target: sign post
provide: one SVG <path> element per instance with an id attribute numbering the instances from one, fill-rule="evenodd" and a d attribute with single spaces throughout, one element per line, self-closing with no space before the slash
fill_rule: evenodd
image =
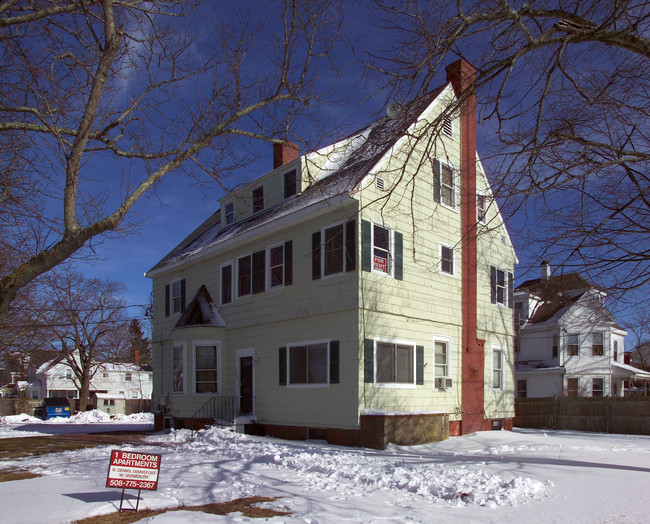
<path id="1" fill-rule="evenodd" d="M 106 487 L 111 487 L 122 488 L 122 493 L 119 512 L 123 511 L 124 489 L 138 489 L 138 495 L 135 510 L 137 512 L 139 504 L 141 490 L 157 490 L 158 478 L 161 461 L 161 455 L 116 450 L 112 450 L 107 479 L 106 483 Z M 124 508 L 124 511 L 128 509 L 133 510 L 133 508 Z"/>

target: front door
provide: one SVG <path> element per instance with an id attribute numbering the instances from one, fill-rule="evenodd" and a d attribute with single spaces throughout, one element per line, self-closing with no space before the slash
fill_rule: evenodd
<path id="1" fill-rule="evenodd" d="M 253 411 L 253 356 L 240 357 L 240 414 L 251 414 Z"/>

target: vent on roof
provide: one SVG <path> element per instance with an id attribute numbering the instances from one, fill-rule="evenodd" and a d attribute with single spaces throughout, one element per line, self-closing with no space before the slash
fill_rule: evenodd
<path id="1" fill-rule="evenodd" d="M 378 190 L 383 191 L 385 190 L 385 182 L 383 178 L 379 177 L 377 177 L 376 180 L 376 186 Z"/>
<path id="2" fill-rule="evenodd" d="M 443 120 L 443 133 L 448 136 L 451 137 L 453 136 L 453 130 L 452 121 L 451 117 L 447 116 L 445 116 Z"/>
<path id="3" fill-rule="evenodd" d="M 506 239 L 505 235 L 502 235 L 501 238 L 501 242 L 504 246 L 506 243 Z"/>

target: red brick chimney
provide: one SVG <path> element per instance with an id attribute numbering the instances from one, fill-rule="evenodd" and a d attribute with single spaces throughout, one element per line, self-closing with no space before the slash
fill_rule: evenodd
<path id="1" fill-rule="evenodd" d="M 289 162 L 298 158 L 299 154 L 297 145 L 290 142 L 286 142 L 282 143 L 273 143 L 273 170 Z"/>
<path id="2" fill-rule="evenodd" d="M 477 338 L 477 271 L 476 202 L 476 96 L 472 90 L 477 71 L 463 58 L 446 67 L 447 80 L 452 86 L 457 97 L 464 97 L 460 106 L 460 126 L 461 164 L 460 168 L 461 188 L 460 210 L 461 214 L 462 320 L 462 418 L 460 434 L 466 434 L 489 428 L 489 421 L 485 421 L 484 404 L 484 368 L 485 362 L 484 345 L 485 341 Z"/>

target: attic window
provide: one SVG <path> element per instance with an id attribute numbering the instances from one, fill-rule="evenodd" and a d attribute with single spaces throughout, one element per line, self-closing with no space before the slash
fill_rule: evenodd
<path id="1" fill-rule="evenodd" d="M 234 222 L 234 205 L 232 202 L 225 205 L 225 218 L 226 224 L 230 224 Z"/>
<path id="2" fill-rule="evenodd" d="M 385 182 L 383 178 L 379 177 L 377 177 L 376 180 L 376 186 L 378 190 L 383 191 L 385 190 Z"/>
<path id="3" fill-rule="evenodd" d="M 253 213 L 256 213 L 264 209 L 264 190 L 263 186 L 259 186 L 252 191 L 252 199 Z"/>
<path id="4" fill-rule="evenodd" d="M 284 174 L 284 198 L 286 199 L 297 194 L 297 181 L 296 170 L 294 169 Z"/>
<path id="5" fill-rule="evenodd" d="M 449 137 L 453 137 L 453 130 L 452 121 L 451 117 L 447 116 L 446 115 L 443 119 L 443 133 Z"/>

